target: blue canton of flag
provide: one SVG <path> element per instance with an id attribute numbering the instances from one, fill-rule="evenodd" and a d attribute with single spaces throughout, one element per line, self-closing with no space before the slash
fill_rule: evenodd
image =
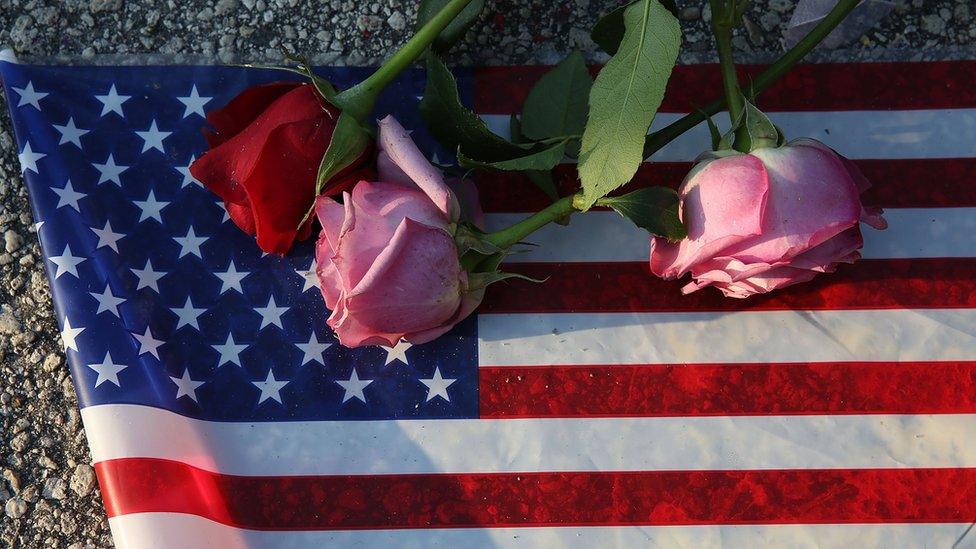
<path id="1" fill-rule="evenodd" d="M 231 223 L 220 201 L 189 174 L 189 164 L 207 148 L 200 130 L 207 111 L 220 107 L 248 86 L 291 77 L 282 72 L 225 67 L 95 67 L 27 66 L 1 62 L 20 158 L 31 199 L 37 232 L 43 248 L 66 353 L 82 407 L 113 403 L 134 403 L 170 410 L 194 418 L 222 421 L 254 421 L 476 417 L 478 413 L 477 340 L 475 319 L 468 319 L 445 336 L 426 345 L 345 349 L 326 325 L 328 314 L 318 288 L 312 241 L 302 243 L 285 257 L 263 255 L 252 240 Z M 377 117 L 393 113 L 413 134 L 422 149 L 445 156 L 422 128 L 415 100 L 423 91 L 423 74 L 412 71 L 390 86 L 379 103 Z M 366 76 L 366 69 L 342 68 L 322 71 L 335 84 L 345 86 Z M 461 90 L 470 88 L 470 73 L 459 73 Z"/>

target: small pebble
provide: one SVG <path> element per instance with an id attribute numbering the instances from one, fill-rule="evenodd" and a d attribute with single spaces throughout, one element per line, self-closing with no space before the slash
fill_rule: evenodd
<path id="1" fill-rule="evenodd" d="M 5 507 L 5 514 L 12 519 L 17 519 L 23 516 L 27 511 L 28 507 L 26 502 L 19 497 L 13 497 L 6 502 Z"/>

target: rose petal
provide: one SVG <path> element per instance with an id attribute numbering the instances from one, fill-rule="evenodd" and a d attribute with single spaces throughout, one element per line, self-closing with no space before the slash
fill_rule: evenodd
<path id="1" fill-rule="evenodd" d="M 322 117 L 323 107 L 311 85 L 300 85 L 291 89 L 279 97 L 245 127 L 222 144 L 206 152 L 191 165 L 191 174 L 226 201 L 238 201 L 245 192 L 239 187 L 251 174 L 272 131 L 284 124 Z M 320 157 L 324 149 L 316 151 Z M 304 145 L 300 148 L 304 150 L 308 147 Z M 330 135 L 333 125 L 329 130 Z"/>
<path id="2" fill-rule="evenodd" d="M 320 289 L 328 309 L 332 310 L 336 309 L 338 303 L 342 296 L 342 280 L 341 275 L 331 259 L 331 252 L 323 234 L 320 238 L 316 246 L 316 274 L 319 280 Z"/>
<path id="3" fill-rule="evenodd" d="M 242 131 L 267 109 L 275 101 L 302 84 L 295 82 L 276 82 L 247 88 L 222 108 L 210 111 L 205 115 L 214 131 L 204 127 L 203 133 L 211 148 L 218 146 Z"/>
<path id="4" fill-rule="evenodd" d="M 878 230 L 885 230 L 888 226 L 887 220 L 882 217 L 884 210 L 878 207 L 862 207 L 860 218 L 860 221 Z"/>
<path id="5" fill-rule="evenodd" d="M 409 333 L 429 330 L 431 326 L 440 326 L 456 314 L 461 304 L 461 269 L 457 259 L 457 250 L 452 238 L 445 231 L 404 218 L 386 248 L 378 255 L 368 271 L 351 291 L 346 292 L 344 317 L 355 318 L 355 323 L 338 322 L 336 327 L 337 335 L 345 345 L 347 341 L 360 341 L 371 335 L 400 333 L 400 337 Z"/>
<path id="6" fill-rule="evenodd" d="M 668 243 L 665 239 L 653 238 L 650 264 L 652 272 L 665 278 L 674 278 L 690 270 L 697 262 L 709 259 L 726 248 L 761 232 L 767 195 L 769 188 L 765 169 L 758 159 L 749 155 L 734 155 L 707 161 L 694 168 L 681 187 L 681 216 L 688 230 L 688 237 L 676 244 Z"/>
<path id="7" fill-rule="evenodd" d="M 362 325 L 355 316 L 346 309 L 346 303 L 345 299 L 340 299 L 328 320 L 327 324 L 331 327 L 342 345 L 352 348 L 368 345 L 383 345 L 393 347 L 402 337 L 403 333 L 379 333 L 369 327 Z"/>
<path id="8" fill-rule="evenodd" d="M 787 260 L 823 242 L 856 224 L 860 215 L 860 201 L 856 186 L 837 156 L 831 152 L 808 146 L 757 149 L 750 154 L 763 162 L 769 176 L 770 189 L 763 221 L 761 234 L 729 247 L 723 254 L 736 257 L 747 263 L 775 263 Z"/>
<path id="9" fill-rule="evenodd" d="M 343 228 L 333 259 L 350 288 L 358 284 L 375 259 L 390 242 L 403 219 L 408 218 L 426 225 L 446 230 L 443 215 L 420 189 L 409 189 L 396 183 L 374 182 L 360 182 L 346 198 L 346 224 Z"/>
<path id="10" fill-rule="evenodd" d="M 392 116 L 387 116 L 378 122 L 379 130 L 378 142 L 381 151 L 386 153 L 391 161 L 418 186 L 443 213 L 448 222 L 457 222 L 459 213 L 457 201 L 451 190 L 446 184 L 440 171 L 433 166 L 420 151 L 407 132 Z"/>
<path id="11" fill-rule="evenodd" d="M 805 269 L 818 272 L 828 272 L 836 268 L 836 263 L 849 257 L 863 246 L 863 239 L 859 227 L 855 226 L 839 234 L 825 242 L 795 257 L 789 261 L 789 266 L 800 269 Z"/>
<path id="12" fill-rule="evenodd" d="M 790 141 L 787 146 L 792 147 L 798 147 L 800 146 L 811 147 L 838 158 L 841 162 L 854 182 L 859 192 L 862 193 L 872 186 L 870 182 L 855 164 L 832 148 L 817 140 L 810 138 L 801 138 Z"/>
<path id="13" fill-rule="evenodd" d="M 222 144 L 207 152 L 191 165 L 191 174 L 228 203 L 238 205 L 237 212 L 230 211 L 236 224 L 249 233 L 257 233 L 258 244 L 265 251 L 283 253 L 289 249 L 297 236 L 308 236 L 311 225 L 298 226 L 312 204 L 318 165 L 331 137 L 333 121 L 322 113 L 324 106 L 310 85 L 295 86 L 272 102 L 251 124 Z M 246 219 L 246 207 L 251 209 L 252 219 Z"/>
<path id="14" fill-rule="evenodd" d="M 392 160 L 388 152 L 381 149 L 377 155 L 377 172 L 380 181 L 400 184 L 406 187 L 414 189 L 419 189 L 412 179 Z"/>
<path id="15" fill-rule="evenodd" d="M 262 250 L 283 254 L 290 249 L 299 231 L 299 226 L 314 203 L 318 162 L 331 137 L 331 129 L 321 117 L 281 125 L 269 133 L 267 142 L 260 152 L 251 172 L 244 185 L 254 216 L 258 244 Z"/>
<path id="16" fill-rule="evenodd" d="M 422 344 L 433 340 L 443 335 L 451 330 L 457 324 L 472 314 L 482 301 L 485 293 L 485 287 L 477 290 L 463 294 L 461 304 L 456 314 L 442 325 L 438 327 L 423 331 L 406 334 L 403 338 L 414 344 Z M 462 277 L 467 273 L 462 272 Z"/>
<path id="17" fill-rule="evenodd" d="M 338 245 L 339 238 L 345 219 L 345 206 L 329 197 L 323 196 L 318 196 L 315 201 L 315 212 L 322 228 L 322 236 L 324 236 L 329 247 L 330 256 L 334 252 Z"/>
<path id="18" fill-rule="evenodd" d="M 231 220 L 245 233 L 252 236 L 256 235 L 256 230 L 252 211 L 245 195 L 244 202 L 239 203 L 229 202 L 225 202 L 225 208 Z"/>

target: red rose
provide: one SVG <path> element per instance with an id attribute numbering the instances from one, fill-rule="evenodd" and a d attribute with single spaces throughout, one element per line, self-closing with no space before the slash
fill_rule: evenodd
<path id="1" fill-rule="evenodd" d="M 215 131 L 203 131 L 211 148 L 190 166 L 191 174 L 224 200 L 228 213 L 236 225 L 250 235 L 256 235 L 258 246 L 265 252 L 285 254 L 295 241 L 309 238 L 313 215 L 299 228 L 301 221 L 314 204 L 316 179 L 320 162 L 331 141 L 339 110 L 325 101 L 311 84 L 280 82 L 248 88 L 221 109 L 208 113 L 207 119 Z M 355 163 L 331 179 L 323 189 L 322 195 L 334 195 L 350 188 L 361 179 L 372 180 L 373 168 L 364 164 L 372 154 L 372 144 Z"/>

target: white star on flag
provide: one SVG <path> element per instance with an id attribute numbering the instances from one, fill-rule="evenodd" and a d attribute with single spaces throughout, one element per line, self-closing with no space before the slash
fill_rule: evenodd
<path id="1" fill-rule="evenodd" d="M 183 116 L 185 118 L 193 114 L 197 114 L 204 118 L 205 116 L 204 106 L 214 98 L 211 97 L 200 96 L 198 92 L 197 87 L 193 85 L 189 96 L 176 98 L 185 105 L 185 110 Z"/>
<path id="2" fill-rule="evenodd" d="M 388 365 L 395 360 L 400 360 L 404 365 L 409 365 L 409 362 L 406 356 L 406 351 L 412 347 L 412 344 L 402 339 L 393 347 L 380 346 L 388 353 L 384 364 Z"/>
<path id="3" fill-rule="evenodd" d="M 143 334 L 134 333 L 130 334 L 139 342 L 140 347 L 138 353 L 139 356 L 147 353 L 152 354 L 155 358 L 160 359 L 158 350 L 165 342 L 154 337 L 149 326 L 148 326 Z"/>
<path id="4" fill-rule="evenodd" d="M 168 377 L 177 385 L 177 393 L 175 398 L 178 399 L 184 396 L 187 396 L 195 402 L 199 402 L 195 391 L 206 382 L 202 381 L 196 381 L 191 378 L 189 374 L 188 369 L 184 369 L 182 377 L 178 378 L 171 376 Z"/>
<path id="5" fill-rule="evenodd" d="M 223 272 L 214 272 L 213 274 L 221 280 L 222 285 L 219 293 L 222 294 L 230 290 L 235 290 L 243 294 L 243 290 L 240 282 L 251 273 L 247 271 L 243 272 L 237 271 L 234 261 L 232 259 L 227 270 Z"/>
<path id="6" fill-rule="evenodd" d="M 120 175 L 132 166 L 124 166 L 116 165 L 113 155 L 109 154 L 108 158 L 104 164 L 92 163 L 93 167 L 100 172 L 100 176 L 97 185 L 106 182 L 112 182 L 120 186 L 122 185 Z"/>
<path id="7" fill-rule="evenodd" d="M 171 203 L 167 201 L 158 201 L 155 196 L 153 190 L 150 190 L 147 199 L 144 201 L 134 201 L 134 203 L 141 211 L 139 222 L 149 219 L 155 219 L 161 223 L 162 223 L 161 210 Z"/>
<path id="8" fill-rule="evenodd" d="M 297 274 L 304 279 L 302 293 L 312 288 L 321 288 L 319 279 L 317 273 L 317 265 L 315 259 L 313 258 L 309 267 L 307 270 L 296 270 L 296 274 Z"/>
<path id="9" fill-rule="evenodd" d="M 127 368 L 127 365 L 115 364 L 110 356 L 110 352 L 106 352 L 103 362 L 99 364 L 87 364 L 88 367 L 97 372 L 97 377 L 94 386 L 96 388 L 103 383 L 107 381 L 112 383 L 120 388 L 120 383 L 117 376 L 123 370 Z"/>
<path id="10" fill-rule="evenodd" d="M 195 184 L 203 189 L 204 187 L 200 182 L 193 177 L 190 171 L 190 167 L 197 157 L 191 156 L 186 166 L 174 166 L 174 169 L 180 173 L 183 176 L 183 180 L 181 184 L 181 188 L 184 188 L 192 184 Z"/>
<path id="11" fill-rule="evenodd" d="M 78 278 L 77 266 L 86 260 L 86 258 L 77 256 L 73 256 L 69 246 L 67 243 L 61 256 L 52 256 L 47 259 L 56 265 L 55 278 L 56 280 L 64 274 L 70 274 Z"/>
<path id="12" fill-rule="evenodd" d="M 154 271 L 150 258 L 149 260 L 148 258 L 144 269 L 130 269 L 132 273 L 138 277 L 137 290 L 147 287 L 151 288 L 157 292 L 159 292 L 158 281 L 168 273 L 164 272 Z"/>
<path id="13" fill-rule="evenodd" d="M 198 318 L 208 309 L 204 308 L 195 308 L 192 303 L 190 296 L 188 296 L 183 307 L 179 308 L 171 308 L 172 312 L 177 315 L 178 321 L 175 329 L 178 330 L 183 326 L 190 326 L 199 331 Z"/>
<path id="14" fill-rule="evenodd" d="M 125 302 L 127 300 L 113 295 L 110 285 L 107 282 L 105 288 L 101 294 L 94 292 L 88 292 L 98 303 L 98 307 L 95 314 L 99 314 L 106 311 L 111 313 L 117 317 L 121 318 L 118 306 Z"/>
<path id="15" fill-rule="evenodd" d="M 240 353 L 246 349 L 248 345 L 236 344 L 233 338 L 232 333 L 228 333 L 227 339 L 225 343 L 220 345 L 212 345 L 213 349 L 217 351 L 220 355 L 217 365 L 219 367 L 227 363 L 231 363 L 241 367 L 240 357 Z"/>
<path id="16" fill-rule="evenodd" d="M 38 174 L 37 161 L 48 155 L 41 153 L 37 153 L 33 151 L 28 140 L 25 144 L 23 151 L 18 154 L 18 158 L 24 174 L 29 170 Z"/>
<path id="17" fill-rule="evenodd" d="M 208 237 L 201 237 L 196 235 L 192 226 L 190 226 L 185 236 L 181 237 L 172 237 L 181 247 L 179 258 L 181 258 L 187 255 L 196 255 L 197 257 L 202 259 L 202 254 L 200 248 L 200 246 L 208 240 Z"/>
<path id="18" fill-rule="evenodd" d="M 283 387 L 289 383 L 289 381 L 284 381 L 276 380 L 273 375 L 272 369 L 269 368 L 267 378 L 263 381 L 252 381 L 253 385 L 261 391 L 258 402 L 259 405 L 266 400 L 271 399 L 276 401 L 282 403 L 280 392 Z"/>
<path id="19" fill-rule="evenodd" d="M 301 365 L 303 366 L 310 362 L 318 362 L 324 366 L 324 362 L 322 359 L 322 355 L 324 351 L 331 347 L 332 343 L 320 343 L 317 339 L 316 333 L 312 332 L 308 343 L 296 343 L 295 345 L 304 353 Z"/>
<path id="20" fill-rule="evenodd" d="M 450 378 L 446 379 L 442 377 L 438 367 L 436 367 L 432 378 L 426 379 L 420 378 L 419 381 L 426 385 L 428 389 L 426 400 L 428 402 L 434 398 L 439 397 L 443 398 L 446 402 L 450 402 L 450 398 L 446 389 L 458 380 Z"/>
<path id="21" fill-rule="evenodd" d="M 104 228 L 100 229 L 89 227 L 96 235 L 98 239 L 96 246 L 96 250 L 102 247 L 109 247 L 117 253 L 119 252 L 118 245 L 118 241 L 125 237 L 126 235 L 122 233 L 113 232 L 110 221 L 106 220 Z"/>
<path id="22" fill-rule="evenodd" d="M 70 180 L 67 180 L 65 186 L 62 188 L 56 188 L 52 187 L 51 189 L 59 198 L 56 208 L 60 208 L 64 206 L 70 206 L 78 212 L 80 213 L 80 208 L 78 203 L 80 199 L 86 197 L 86 194 L 74 190 Z"/>
<path id="23" fill-rule="evenodd" d="M 281 316 L 289 310 L 289 307 L 279 307 L 275 301 L 273 295 L 270 295 L 268 303 L 265 307 L 255 307 L 254 310 L 262 317 L 262 321 L 259 330 L 270 325 L 275 325 L 283 329 L 283 326 L 281 320 Z"/>
<path id="24" fill-rule="evenodd" d="M 76 145 L 78 148 L 82 148 L 82 146 L 80 138 L 91 131 L 77 128 L 71 116 L 67 122 L 64 126 L 54 124 L 53 126 L 61 135 L 58 145 L 60 145 L 68 143 Z"/>
<path id="25" fill-rule="evenodd" d="M 153 120 L 149 129 L 145 131 L 134 131 L 138 136 L 144 140 L 143 148 L 141 152 L 144 153 L 151 149 L 155 149 L 161 152 L 165 152 L 163 144 L 163 140 L 174 132 L 170 132 L 160 131 L 157 126 L 157 122 Z"/>
<path id="26" fill-rule="evenodd" d="M 30 80 L 24 88 L 11 87 L 19 96 L 17 107 L 22 107 L 26 105 L 31 105 L 41 111 L 39 101 L 50 94 L 48 93 L 36 92 L 31 81 Z"/>
<path id="27" fill-rule="evenodd" d="M 76 337 L 86 329 L 83 327 L 76 328 L 71 326 L 69 318 L 65 316 L 61 333 L 62 343 L 66 350 L 70 349 L 78 352 Z"/>
<path id="28" fill-rule="evenodd" d="M 114 112 L 123 117 L 124 115 L 121 105 L 133 96 L 119 95 L 116 90 L 116 87 L 113 83 L 107 95 L 95 95 L 96 99 L 102 103 L 103 107 L 100 116 L 104 116 L 110 112 Z"/>
<path id="29" fill-rule="evenodd" d="M 344 389 L 342 404 L 354 398 L 361 400 L 363 403 L 367 403 L 363 390 L 374 380 L 360 380 L 354 366 L 349 380 L 333 380 Z"/>

